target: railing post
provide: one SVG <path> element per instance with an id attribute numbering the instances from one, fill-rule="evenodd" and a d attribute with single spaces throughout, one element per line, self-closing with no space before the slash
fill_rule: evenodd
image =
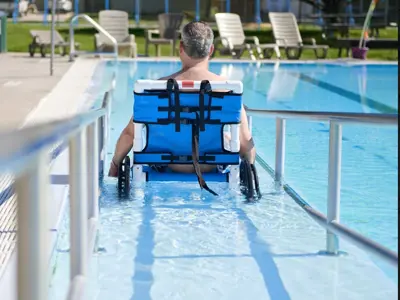
<path id="1" fill-rule="evenodd" d="M 109 92 L 107 98 L 108 96 L 107 101 L 106 111 L 107 117 L 106 116 L 107 120 L 106 126 L 107 124 L 106 130 L 107 136 L 106 143 L 107 145 L 109 140 L 110 134 L 110 123 L 111 115 L 111 92 Z"/>
<path id="2" fill-rule="evenodd" d="M 100 117 L 97 123 L 98 125 L 98 151 L 99 157 L 98 155 L 99 165 L 99 174 L 101 178 L 103 177 L 104 173 L 104 166 L 105 154 L 103 153 L 104 149 L 104 118 L 106 117 L 102 116 L 104 117 Z"/>
<path id="3" fill-rule="evenodd" d="M 281 118 L 277 118 L 276 121 L 276 140 L 275 163 L 275 183 L 277 188 L 279 189 L 281 188 L 284 174 L 285 150 L 285 132 L 286 120 Z"/>
<path id="4" fill-rule="evenodd" d="M 98 124 L 97 120 L 88 126 L 87 131 L 87 160 L 88 182 L 88 219 L 95 218 L 97 221 L 98 217 L 98 198 L 99 182 L 98 178 L 99 172 L 99 167 L 98 134 Z"/>
<path id="5" fill-rule="evenodd" d="M 86 137 L 85 130 L 83 130 L 70 140 L 69 147 L 69 152 L 70 158 L 69 162 L 70 199 L 70 277 L 72 281 L 77 275 L 86 275 L 87 249 L 88 244 L 87 239 L 87 222 L 87 179 L 86 175 L 87 171 L 86 157 L 87 157 Z"/>
<path id="6" fill-rule="evenodd" d="M 43 300 L 48 299 L 48 277 L 47 270 L 48 238 L 49 230 L 47 222 L 48 208 L 49 176 L 47 168 L 48 164 L 46 152 L 42 151 L 36 159 L 31 161 L 22 174 L 17 177 L 15 181 L 15 188 L 18 199 L 17 202 L 18 209 L 17 216 L 18 220 L 17 243 L 18 254 L 17 277 L 17 285 L 18 300 Z"/>
<path id="7" fill-rule="evenodd" d="M 110 107 L 110 91 L 106 92 L 106 93 L 102 103 L 102 108 L 104 108 L 106 112 L 105 111 L 105 115 L 103 117 L 103 134 L 102 138 L 103 140 L 103 144 L 107 144 L 108 139 L 109 135 L 109 121 L 111 112 Z"/>
<path id="8" fill-rule="evenodd" d="M 329 154 L 328 181 L 328 193 L 327 197 L 328 201 L 327 206 L 327 222 L 329 223 L 333 221 L 339 222 L 340 218 L 340 200 L 341 178 L 341 163 L 342 141 L 342 128 L 340 124 L 330 120 Z M 339 250 L 339 241 L 337 236 L 333 233 L 327 230 L 327 238 L 326 245 L 328 254 L 338 255 Z"/>
<path id="9" fill-rule="evenodd" d="M 75 46 L 74 37 L 74 32 L 73 23 L 75 19 L 75 17 L 74 16 L 70 22 L 69 35 L 70 51 L 69 60 L 70 62 L 74 61 Z"/>
<path id="10" fill-rule="evenodd" d="M 105 145 L 107 140 L 108 130 L 108 121 L 110 113 L 110 107 L 109 102 L 110 98 L 110 92 L 108 91 L 103 99 L 102 106 L 106 111 L 106 112 L 98 121 L 98 127 L 99 125 L 98 132 L 99 133 L 98 137 L 99 149 L 98 147 L 99 155 L 99 174 L 101 178 L 104 176 L 104 164 L 106 157 L 105 149 Z"/>
<path id="11" fill-rule="evenodd" d="M 88 254 L 92 253 L 94 249 L 97 249 L 97 228 L 99 220 L 99 207 L 98 203 L 99 197 L 99 172 L 98 131 L 98 119 L 87 127 L 87 159 L 88 181 L 88 250 Z"/>

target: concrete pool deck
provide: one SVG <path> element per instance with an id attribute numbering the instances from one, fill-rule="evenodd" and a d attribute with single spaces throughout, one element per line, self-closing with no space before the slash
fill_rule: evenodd
<path id="1" fill-rule="evenodd" d="M 72 64 L 68 62 L 68 58 L 64 57 L 56 56 L 54 62 L 54 75 L 50 77 L 50 57 L 42 58 L 38 56 L 31 58 L 29 54 L 15 53 L 0 54 L 0 128 L 15 128 L 21 126 L 28 115 L 39 103 L 56 85 L 69 69 Z"/>

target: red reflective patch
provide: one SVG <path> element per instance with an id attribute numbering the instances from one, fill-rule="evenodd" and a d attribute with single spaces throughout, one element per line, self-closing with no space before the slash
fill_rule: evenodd
<path id="1" fill-rule="evenodd" d="M 182 81 L 182 87 L 185 88 L 193 88 L 194 86 L 194 81 Z"/>

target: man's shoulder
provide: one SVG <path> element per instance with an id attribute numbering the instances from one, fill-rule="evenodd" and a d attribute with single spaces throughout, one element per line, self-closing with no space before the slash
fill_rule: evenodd
<path id="1" fill-rule="evenodd" d="M 179 72 L 173 74 L 159 78 L 158 80 L 167 80 L 171 78 L 178 80 L 178 81 L 183 80 L 192 80 L 193 77 L 189 76 L 186 76 L 186 74 L 183 74 Z M 226 77 L 210 72 L 207 75 L 203 76 L 195 76 L 195 78 L 200 78 L 202 77 L 210 81 L 224 81 L 228 80 Z"/>
<path id="2" fill-rule="evenodd" d="M 171 79 L 176 79 L 176 78 L 180 73 L 180 71 L 176 72 L 167 76 L 162 77 L 156 80 L 167 80 L 173 78 Z"/>
<path id="3" fill-rule="evenodd" d="M 162 77 L 156 80 L 167 80 L 171 78 L 175 78 L 172 76 L 165 76 L 167 77 Z"/>
<path id="4" fill-rule="evenodd" d="M 212 81 L 224 81 L 229 80 L 226 77 L 218 75 L 214 73 L 211 73 L 212 75 L 209 80 Z"/>

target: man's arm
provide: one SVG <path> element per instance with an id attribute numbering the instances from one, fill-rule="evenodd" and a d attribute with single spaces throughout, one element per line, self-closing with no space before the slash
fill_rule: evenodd
<path id="1" fill-rule="evenodd" d="M 116 144 L 114 155 L 112 159 L 112 160 L 109 172 L 109 176 L 113 176 L 114 177 L 118 175 L 118 166 L 130 151 L 132 149 L 134 136 L 134 124 L 132 119 L 131 118 L 129 122 L 127 125 L 123 130 Z"/>
<path id="2" fill-rule="evenodd" d="M 114 155 L 112 159 L 109 171 L 109 176 L 114 177 L 118 176 L 118 166 L 133 147 L 134 133 L 134 126 L 133 119 L 131 119 L 127 125 L 121 133 L 116 145 Z M 157 80 L 166 80 L 174 76 L 180 72 L 164 77 Z"/>
<path id="3" fill-rule="evenodd" d="M 240 136 L 240 155 L 245 158 L 252 164 L 254 164 L 256 155 L 256 152 L 253 140 L 250 131 L 246 112 L 243 106 L 242 105 L 241 114 Z"/>

